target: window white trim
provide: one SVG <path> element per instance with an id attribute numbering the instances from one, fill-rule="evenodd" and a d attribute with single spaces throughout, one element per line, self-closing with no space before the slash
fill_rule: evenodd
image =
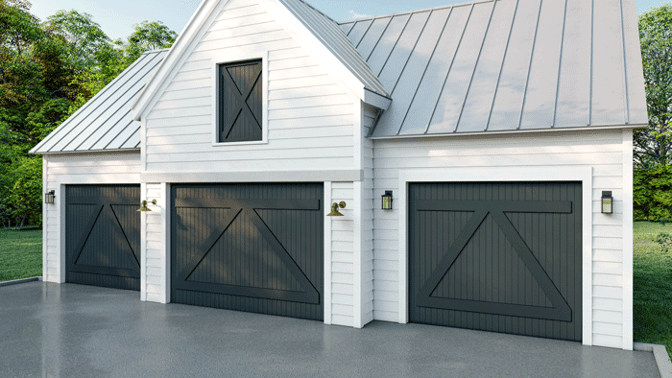
<path id="1" fill-rule="evenodd" d="M 253 145 L 268 144 L 268 85 L 269 81 L 268 60 L 268 51 L 259 51 L 255 49 L 251 51 L 244 50 L 233 53 L 227 52 L 226 57 L 218 58 L 213 59 L 211 66 L 214 83 L 212 87 L 212 136 L 211 143 L 213 147 L 226 147 L 246 145 Z M 256 60 L 262 60 L 262 139 L 258 141 L 232 142 L 219 142 L 219 118 L 220 110 L 218 105 L 219 101 L 219 66 L 223 64 L 228 64 Z"/>
<path id="2" fill-rule="evenodd" d="M 584 345 L 592 345 L 592 195 L 593 184 L 592 179 L 592 167 L 576 166 L 555 167 L 551 166 L 542 167 L 508 168 L 495 167 L 477 168 L 447 168 L 437 169 L 399 170 L 399 194 L 395 199 L 400 212 L 399 219 L 399 309 L 399 323 L 408 323 L 409 319 L 408 260 L 408 200 L 408 184 L 415 182 L 529 182 L 554 181 L 582 181 L 582 190 L 583 202 L 582 206 L 583 284 L 582 291 L 583 301 L 582 305 L 583 323 L 582 329 L 583 335 L 582 340 Z"/>

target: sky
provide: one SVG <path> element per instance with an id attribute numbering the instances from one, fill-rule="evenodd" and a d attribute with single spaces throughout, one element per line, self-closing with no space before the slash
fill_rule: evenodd
<path id="1" fill-rule="evenodd" d="M 173 30 L 180 33 L 200 3 L 200 0 L 31 0 L 32 6 L 31 12 L 43 21 L 49 16 L 60 10 L 69 10 L 73 9 L 81 13 L 90 13 L 93 18 L 112 39 L 125 38 L 133 32 L 133 25 L 145 20 L 152 21 L 161 21 Z M 467 0 L 415 0 L 411 1 L 403 0 L 306 0 L 312 5 L 337 21 L 341 21 L 368 16 L 381 15 L 467 2 Z M 672 2 L 672 0 L 637 0 L 638 13 L 642 13 L 648 9 Z"/>

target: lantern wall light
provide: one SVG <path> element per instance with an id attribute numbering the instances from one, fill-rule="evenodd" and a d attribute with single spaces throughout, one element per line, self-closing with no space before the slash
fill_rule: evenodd
<path id="1" fill-rule="evenodd" d="M 602 193 L 601 204 L 601 212 L 604 214 L 612 214 L 613 212 L 613 202 L 612 191 L 603 191 Z"/>
<path id="2" fill-rule="evenodd" d="M 392 206 L 393 200 L 393 191 L 386 191 L 384 195 L 382 197 L 382 209 L 385 210 L 392 210 L 393 208 L 393 204 Z"/>
<path id="3" fill-rule="evenodd" d="M 44 200 L 46 204 L 55 204 L 55 190 L 51 190 L 50 192 L 46 193 L 45 194 L 45 198 Z"/>

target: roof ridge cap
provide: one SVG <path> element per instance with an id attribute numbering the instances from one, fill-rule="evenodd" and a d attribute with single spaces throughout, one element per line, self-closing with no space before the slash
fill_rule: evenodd
<path id="1" fill-rule="evenodd" d="M 327 18 L 333 22 L 337 25 L 339 25 L 339 22 L 335 20 L 317 8 L 310 4 L 306 1 L 302 0 L 297 0 L 300 2 L 304 4 L 309 7 L 323 16 Z"/>
<path id="2" fill-rule="evenodd" d="M 368 17 L 359 18 L 355 19 L 342 21 L 337 23 L 338 25 L 342 25 L 346 24 L 366 21 L 398 16 L 405 15 L 411 15 L 417 13 L 421 13 L 433 11 L 438 10 L 454 8 L 458 7 L 467 6 L 474 4 L 486 3 L 500 1 L 502 0 L 471 0 L 460 3 L 450 5 L 446 5 L 421 9 L 414 10 L 401 12 Z"/>

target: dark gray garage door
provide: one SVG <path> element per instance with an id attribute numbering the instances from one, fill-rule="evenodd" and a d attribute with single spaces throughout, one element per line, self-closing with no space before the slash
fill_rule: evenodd
<path id="1" fill-rule="evenodd" d="M 173 185 L 172 190 L 173 204 L 172 219 L 171 290 L 172 302 L 267 314 L 319 320 L 323 320 L 323 217 L 323 184 L 241 184 L 237 185 Z"/>
<path id="2" fill-rule="evenodd" d="M 581 183 L 424 183 L 409 185 L 410 229 L 409 236 L 410 320 L 414 322 L 549 338 L 580 341 L 582 336 L 582 260 Z"/>
<path id="3" fill-rule="evenodd" d="M 83 186 L 66 186 L 66 282 L 130 290 L 140 290 L 140 216 L 137 210 L 140 205 L 140 185 L 120 186 Z"/>

